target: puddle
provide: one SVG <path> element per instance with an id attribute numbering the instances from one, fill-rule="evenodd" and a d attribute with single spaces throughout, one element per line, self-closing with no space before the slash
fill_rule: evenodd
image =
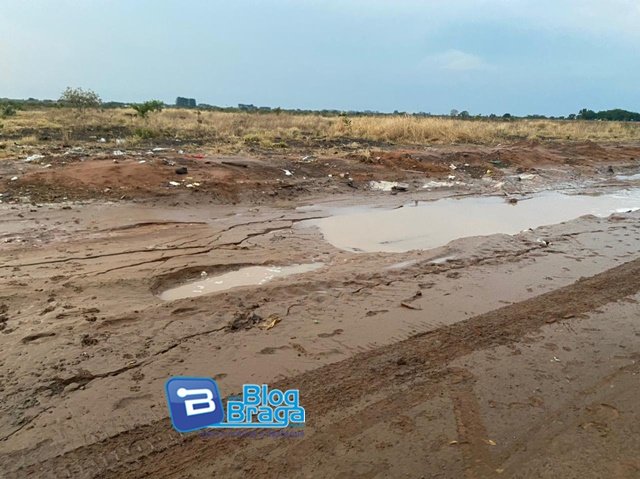
<path id="1" fill-rule="evenodd" d="M 507 203 L 503 197 L 470 197 L 459 199 L 450 198 L 428 202 L 421 202 L 390 210 L 368 207 L 337 209 L 332 216 L 307 223 L 318 227 L 327 241 L 338 248 L 355 252 L 403 252 L 415 249 L 429 249 L 442 246 L 457 238 L 489 235 L 498 233 L 513 234 L 531 228 L 563 222 L 585 215 L 607 216 L 613 213 L 640 209 L 640 189 L 631 189 L 597 196 L 564 194 L 557 192 L 545 192 L 521 201 L 514 205 Z"/>
<path id="2" fill-rule="evenodd" d="M 324 263 L 310 263 L 278 267 L 280 266 L 256 266 L 248 267 L 215 276 L 208 277 L 166 290 L 159 295 L 160 299 L 168 301 L 197 296 L 228 290 L 236 287 L 253 285 L 258 286 L 277 278 L 313 271 L 323 267 Z"/>
<path id="3" fill-rule="evenodd" d="M 618 180 L 627 181 L 631 181 L 640 180 L 640 173 L 636 173 L 638 174 L 624 175 L 617 175 L 615 178 Z"/>

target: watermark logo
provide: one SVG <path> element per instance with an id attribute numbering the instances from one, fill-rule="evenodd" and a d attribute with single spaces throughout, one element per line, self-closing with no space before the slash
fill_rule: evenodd
<path id="1" fill-rule="evenodd" d="M 220 395 L 215 381 L 209 378 L 175 377 L 168 380 L 165 387 L 169 410 L 174 428 L 182 433 L 205 428 L 231 428 L 235 429 L 254 428 L 263 428 L 272 429 L 305 426 L 305 410 L 300 404 L 299 390 L 295 389 L 284 391 L 277 389 L 269 389 L 267 385 L 247 384 L 243 386 L 242 396 L 230 398 L 227 402 L 226 420 Z"/>
<path id="2" fill-rule="evenodd" d="M 222 403 L 218 390 L 217 385 L 213 379 L 207 378 L 183 377 L 175 377 L 168 380 L 165 386 L 167 400 L 171 418 L 174 428 L 182 433 L 201 429 L 210 425 L 222 422 L 224 415 Z"/>

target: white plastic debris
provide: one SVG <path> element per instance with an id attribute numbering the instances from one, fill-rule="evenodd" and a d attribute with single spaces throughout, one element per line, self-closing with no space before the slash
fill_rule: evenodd
<path id="1" fill-rule="evenodd" d="M 169 148 L 157 147 L 156 147 L 152 149 L 152 151 L 157 152 L 169 150 Z"/>
<path id="2" fill-rule="evenodd" d="M 52 164 L 49 163 L 49 164 L 44 165 L 43 168 L 48 168 L 52 167 Z"/>
<path id="3" fill-rule="evenodd" d="M 454 175 L 448 175 L 448 179 L 451 180 L 455 180 L 456 176 Z"/>
<path id="4" fill-rule="evenodd" d="M 428 181 L 423 184 L 422 188 L 424 189 L 435 188 L 439 188 L 450 187 L 458 185 L 462 185 L 465 183 L 458 181 Z"/>
<path id="5" fill-rule="evenodd" d="M 520 174 L 519 177 L 520 180 L 530 180 L 534 178 L 535 178 L 536 175 L 532 174 Z"/>
<path id="6" fill-rule="evenodd" d="M 450 169 L 452 170 L 456 170 L 457 168 L 457 166 L 452 163 L 449 166 Z"/>
<path id="7" fill-rule="evenodd" d="M 311 162 L 315 160 L 316 158 L 312 155 L 306 155 L 308 156 L 304 156 L 301 160 L 303 162 Z"/>
<path id="8" fill-rule="evenodd" d="M 122 151 L 120 150 L 114 150 L 113 153 L 114 156 L 122 156 L 126 154 Z"/>
<path id="9" fill-rule="evenodd" d="M 125 139 L 117 138 L 115 141 L 116 145 L 120 145 L 126 143 L 126 140 Z"/>
<path id="10" fill-rule="evenodd" d="M 180 186 L 180 183 L 175 181 L 169 181 L 169 185 L 172 186 Z"/>
<path id="11" fill-rule="evenodd" d="M 369 187 L 371 190 L 378 191 L 391 191 L 393 188 L 398 186 L 398 182 L 384 181 L 370 181 L 369 183 Z"/>
<path id="12" fill-rule="evenodd" d="M 293 173 L 289 170 L 285 169 L 281 170 L 284 172 L 286 176 L 293 176 Z"/>
<path id="13" fill-rule="evenodd" d="M 100 143 L 106 143 L 106 139 L 105 138 L 101 138 L 97 141 Z"/>
<path id="14" fill-rule="evenodd" d="M 10 181 L 14 181 L 18 180 L 18 177 L 17 176 L 13 176 L 10 180 Z"/>
<path id="15" fill-rule="evenodd" d="M 146 160 L 139 160 L 138 162 L 139 164 L 143 164 L 146 163 Z"/>
<path id="16" fill-rule="evenodd" d="M 44 155 L 39 154 L 35 154 L 27 157 L 24 161 L 26 162 L 30 162 L 39 160 L 45 157 L 44 156 Z"/>

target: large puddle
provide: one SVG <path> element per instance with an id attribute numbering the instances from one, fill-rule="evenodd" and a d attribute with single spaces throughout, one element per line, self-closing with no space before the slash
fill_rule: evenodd
<path id="1" fill-rule="evenodd" d="M 489 235 L 498 233 L 513 234 L 531 228 L 559 223 L 585 215 L 607 216 L 613 213 L 640 209 L 640 189 L 631 189 L 597 196 L 564 194 L 557 192 L 545 192 L 520 201 L 516 204 L 510 204 L 502 197 L 471 197 L 460 199 L 451 198 L 407 205 L 391 210 L 369 207 L 337 209 L 332 216 L 309 222 L 318 227 L 327 241 L 341 249 L 358 252 L 403 252 L 415 249 L 429 249 L 441 246 L 455 239 L 466 237 Z"/>
<path id="2" fill-rule="evenodd" d="M 248 267 L 215 276 L 208 277 L 166 290 L 159 294 L 160 299 L 169 301 L 223 291 L 242 286 L 261 285 L 276 278 L 309 272 L 321 268 L 324 263 L 310 263 L 278 267 L 280 266 L 258 266 Z"/>

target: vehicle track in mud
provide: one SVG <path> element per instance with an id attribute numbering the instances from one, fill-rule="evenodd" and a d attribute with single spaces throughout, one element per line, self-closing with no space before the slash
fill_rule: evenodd
<path id="1" fill-rule="evenodd" d="M 440 463 L 432 463 L 424 456 L 414 477 L 448 477 L 455 470 L 469 477 L 496 477 L 502 472 L 500 465 L 510 458 L 494 453 L 474 389 L 475 378 L 469 371 L 454 364 L 458 360 L 473 353 L 503 346 L 515 347 L 531 341 L 530 336 L 551 324 L 575 322 L 605 306 L 627 300 L 640 292 L 640 260 L 636 259 L 589 278 L 582 279 L 568 286 L 384 347 L 358 354 L 351 358 L 280 381 L 274 387 L 300 389 L 308 419 L 303 439 L 249 439 L 200 437 L 197 433 L 182 437 L 172 430 L 167 420 L 132 430 L 96 444 L 78 449 L 22 471 L 17 475 L 31 473 L 61 477 L 265 477 L 300 477 L 299 472 L 306 472 L 306 477 L 322 477 L 346 475 L 346 471 L 340 471 L 333 459 L 338 456 L 340 464 L 357 459 L 364 449 L 369 455 L 368 472 L 357 477 L 372 477 L 383 473 L 393 475 L 393 466 L 375 455 L 376 448 L 393 447 L 397 453 L 396 462 L 411 461 L 408 453 L 416 443 L 440 442 Z M 443 410 L 453 409 L 454 423 L 448 425 L 450 436 L 441 438 L 428 424 L 419 433 L 415 427 L 402 424 L 402 413 L 425 404 L 434 424 Z M 376 437 L 379 443 L 345 447 L 355 438 L 377 428 L 382 429 Z M 385 445 L 385 428 L 408 428 L 391 447 Z M 625 373 L 640 373 L 640 365 L 635 361 L 620 369 Z M 442 404 L 442 391 L 447 391 L 446 404 Z M 640 334 L 640 324 L 635 324 L 635 335 Z M 639 348 L 632 352 L 640 360 Z"/>

